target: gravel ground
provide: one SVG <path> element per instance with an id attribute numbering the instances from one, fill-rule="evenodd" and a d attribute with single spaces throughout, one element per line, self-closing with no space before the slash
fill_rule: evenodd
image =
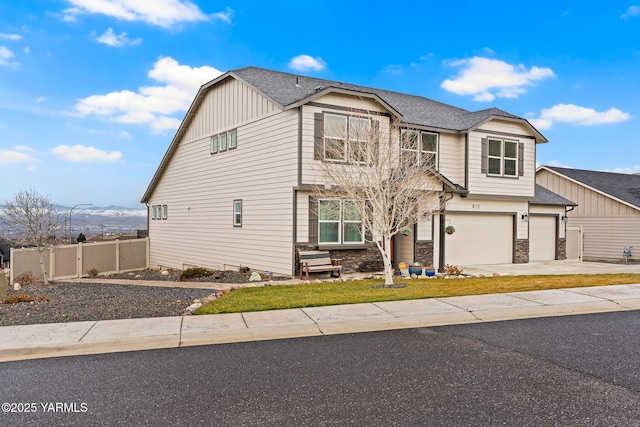
<path id="1" fill-rule="evenodd" d="M 203 298 L 213 293 L 213 289 L 195 289 L 176 287 L 161 287 L 98 283 L 59 282 L 46 286 L 42 283 L 26 285 L 20 291 L 16 291 L 10 286 L 7 292 L 8 298 L 15 294 L 29 294 L 34 300 L 41 295 L 45 295 L 51 301 L 33 302 L 22 302 L 15 304 L 0 304 L 0 326 L 86 321 L 173 316 L 182 315 L 195 299 Z M 181 271 L 172 270 L 169 275 L 163 275 L 157 270 L 145 270 L 137 272 L 106 276 L 111 279 L 178 281 Z M 218 272 L 213 276 L 189 280 L 191 282 L 244 283 L 248 281 L 249 271 L 241 272 Z"/>

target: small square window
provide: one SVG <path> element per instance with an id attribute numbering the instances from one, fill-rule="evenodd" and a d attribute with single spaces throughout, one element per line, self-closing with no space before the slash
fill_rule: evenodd
<path id="1" fill-rule="evenodd" d="M 218 153 L 218 136 L 212 136 L 210 142 L 210 152 L 211 154 L 215 154 Z"/>
<path id="2" fill-rule="evenodd" d="M 237 148 L 237 131 L 235 130 L 229 132 L 229 149 L 233 149 Z"/>
<path id="3" fill-rule="evenodd" d="M 227 149 L 227 135 L 226 133 L 219 135 L 219 150 L 220 152 L 228 150 Z"/>
<path id="4" fill-rule="evenodd" d="M 233 205 L 233 223 L 234 227 L 241 227 L 242 225 L 242 200 L 234 200 Z"/>

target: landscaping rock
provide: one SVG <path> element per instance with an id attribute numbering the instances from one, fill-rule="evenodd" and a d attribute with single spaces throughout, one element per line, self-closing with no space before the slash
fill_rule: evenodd
<path id="1" fill-rule="evenodd" d="M 251 282 L 262 281 L 262 278 L 258 272 L 252 272 L 250 278 L 249 276 L 249 281 Z"/>
<path id="2" fill-rule="evenodd" d="M 14 283 L 13 287 L 14 291 L 18 291 L 22 290 L 22 286 L 20 284 L 16 283 Z"/>

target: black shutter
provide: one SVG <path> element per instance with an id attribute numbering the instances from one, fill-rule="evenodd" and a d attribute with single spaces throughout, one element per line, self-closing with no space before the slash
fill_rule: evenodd
<path id="1" fill-rule="evenodd" d="M 487 174 L 488 152 L 488 142 L 487 138 L 482 138 L 481 143 L 481 173 L 486 174 Z"/>
<path id="2" fill-rule="evenodd" d="M 318 207 L 316 198 L 312 196 L 309 196 L 309 208 L 308 240 L 310 244 L 318 244 L 318 215 L 317 211 Z"/>
<path id="3" fill-rule="evenodd" d="M 324 157 L 323 152 L 323 146 L 324 122 L 324 118 L 323 113 L 314 113 L 314 160 L 323 160 Z"/>
<path id="4" fill-rule="evenodd" d="M 520 176 L 524 176 L 524 143 L 519 142 L 521 143 L 518 143 L 518 175 Z"/>

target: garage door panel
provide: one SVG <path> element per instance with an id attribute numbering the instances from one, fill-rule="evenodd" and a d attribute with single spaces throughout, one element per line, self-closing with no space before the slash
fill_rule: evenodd
<path id="1" fill-rule="evenodd" d="M 456 231 L 453 235 L 445 235 L 445 263 L 462 266 L 467 265 L 474 265 L 508 263 L 513 263 L 513 215 L 493 215 L 479 214 L 475 215 L 465 214 L 448 214 L 446 217 L 447 225 L 453 225 Z"/>
<path id="2" fill-rule="evenodd" d="M 530 216 L 529 221 L 529 261 L 535 261 L 554 260 L 556 257 L 556 224 L 557 220 L 555 216 Z"/>

